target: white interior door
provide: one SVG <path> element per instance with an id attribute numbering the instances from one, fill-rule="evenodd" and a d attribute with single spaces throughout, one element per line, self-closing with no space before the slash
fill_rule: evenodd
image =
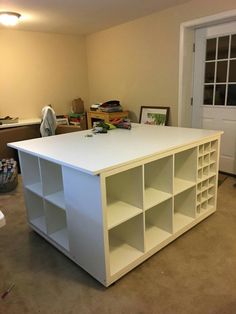
<path id="1" fill-rule="evenodd" d="M 223 130 L 224 134 L 222 138 L 220 158 L 220 170 L 229 173 L 236 174 L 236 22 L 229 23 L 196 30 L 195 43 L 194 73 L 193 96 L 192 127 Z"/>

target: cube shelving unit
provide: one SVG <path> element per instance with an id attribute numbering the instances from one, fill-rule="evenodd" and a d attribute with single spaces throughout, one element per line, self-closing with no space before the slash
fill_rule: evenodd
<path id="1" fill-rule="evenodd" d="M 177 128 L 134 125 L 131 131 L 117 130 L 107 135 L 97 135 L 91 139 L 86 137 L 89 131 L 9 144 L 18 149 L 22 172 L 26 205 L 29 223 L 32 228 L 104 285 L 108 286 L 155 253 L 211 214 L 216 210 L 219 150 L 221 132 L 188 129 L 189 135 L 185 138 L 186 129 Z M 67 155 L 68 145 L 76 141 L 78 148 Z M 142 149 L 140 140 L 147 138 L 149 143 Z M 103 150 L 111 145 L 111 153 Z M 96 151 L 97 155 L 91 155 L 92 148 Z M 125 149 L 118 155 L 120 147 Z M 136 145 L 134 150 L 131 145 Z"/>

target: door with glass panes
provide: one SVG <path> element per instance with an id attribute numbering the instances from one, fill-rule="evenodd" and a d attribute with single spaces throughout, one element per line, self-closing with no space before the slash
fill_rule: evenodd
<path id="1" fill-rule="evenodd" d="M 224 134 L 222 137 L 220 157 L 220 170 L 229 173 L 236 174 L 236 21 L 231 23 L 223 24 L 215 26 L 196 30 L 195 39 L 195 47 L 194 70 L 192 125 L 194 127 L 208 129 L 223 130 Z"/>

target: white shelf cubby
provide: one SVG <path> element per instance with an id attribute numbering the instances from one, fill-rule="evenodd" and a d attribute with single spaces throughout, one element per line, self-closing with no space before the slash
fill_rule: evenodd
<path id="1" fill-rule="evenodd" d="M 143 217 L 143 213 L 113 228 L 108 232 L 109 244 L 110 276 L 114 275 L 133 262 L 144 254 L 144 232 Z"/>
<path id="2" fill-rule="evenodd" d="M 40 159 L 40 165 L 42 180 L 42 186 L 43 194 L 46 200 L 57 206 L 65 209 L 64 191 L 63 186 L 62 170 L 60 165 L 57 164 L 43 159 Z"/>
<path id="3" fill-rule="evenodd" d="M 24 152 L 20 152 L 19 154 L 21 170 L 24 184 L 25 187 L 40 196 L 42 196 L 42 185 L 41 176 L 38 157 L 28 154 Z"/>
<path id="4" fill-rule="evenodd" d="M 58 207 L 47 201 L 45 201 L 45 207 L 46 223 L 48 236 L 52 239 L 64 249 L 68 251 L 69 251 L 69 243 L 68 236 L 67 223 L 66 214 L 65 210 L 60 207 Z"/>
<path id="5" fill-rule="evenodd" d="M 167 239 L 172 235 L 173 231 L 173 213 L 172 198 L 159 204 L 152 208 L 148 209 L 145 213 L 145 236 L 146 250 L 148 251 L 153 248 Z"/>
<path id="6" fill-rule="evenodd" d="M 143 212 L 143 183 L 142 166 L 136 167 L 123 172 L 106 177 L 106 192 L 107 214 L 107 222 L 108 230 L 139 214 Z"/>
<path id="7" fill-rule="evenodd" d="M 195 207 L 196 209 L 196 189 L 197 188 L 193 187 L 179 194 L 174 197 L 174 220 L 173 222 L 174 232 L 176 232 L 192 222 L 196 216 Z"/>
<path id="8" fill-rule="evenodd" d="M 174 194 L 176 195 L 179 193 L 188 189 L 196 184 L 197 176 L 197 150 L 196 148 L 192 148 L 175 154 L 174 171 Z"/>
<path id="9" fill-rule="evenodd" d="M 31 224 L 41 231 L 41 232 L 46 233 L 46 222 L 45 217 L 44 202 L 43 198 L 39 196 L 26 187 L 25 190 L 25 194 L 26 204 L 28 209 L 27 214 L 28 212 L 28 219 Z"/>
<path id="10" fill-rule="evenodd" d="M 147 209 L 152 207 L 172 197 L 173 191 L 173 156 L 167 156 L 169 157 L 162 158 L 146 164 L 144 166 L 144 187 L 145 191 L 144 196 L 144 208 Z"/>

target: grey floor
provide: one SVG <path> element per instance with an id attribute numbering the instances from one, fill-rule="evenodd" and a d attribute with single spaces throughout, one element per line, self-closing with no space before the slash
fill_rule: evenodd
<path id="1" fill-rule="evenodd" d="M 0 299 L 0 314 L 43 313 L 73 314 L 100 313 L 139 313 L 176 314 L 180 313 L 223 314 L 231 314 L 236 313 L 236 189 L 235 185 L 236 179 L 223 177 L 218 192 L 218 209 L 215 213 L 122 278 L 109 288 L 105 288 L 75 264 L 54 248 L 27 226 L 21 183 L 12 194 L 0 195 L 0 208 L 6 216 L 7 225 L 0 229 L 0 295 L 12 284 L 16 285 L 4 299 Z"/>

